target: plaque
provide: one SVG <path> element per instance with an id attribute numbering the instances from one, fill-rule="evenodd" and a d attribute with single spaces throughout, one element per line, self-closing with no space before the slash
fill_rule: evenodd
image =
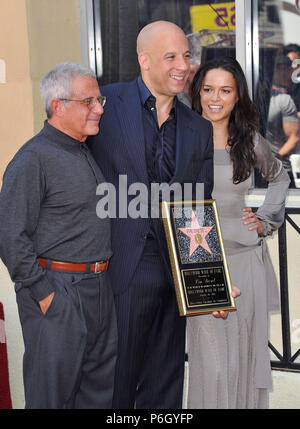
<path id="1" fill-rule="evenodd" d="M 231 311 L 236 309 L 235 301 L 231 294 L 232 287 L 222 239 L 220 224 L 215 200 L 204 200 L 206 201 L 181 202 L 162 202 L 162 214 L 174 282 L 180 316 L 189 316 L 225 310 Z"/>

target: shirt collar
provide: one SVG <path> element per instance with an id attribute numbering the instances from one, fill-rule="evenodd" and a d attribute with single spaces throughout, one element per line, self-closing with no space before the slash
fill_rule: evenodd
<path id="1" fill-rule="evenodd" d="M 86 142 L 81 142 L 64 133 L 50 124 L 47 120 L 46 121 L 45 119 L 43 132 L 51 139 L 51 141 L 59 145 L 63 145 L 66 148 L 72 151 L 77 151 L 81 149 L 82 147 L 86 146 Z"/>
<path id="2" fill-rule="evenodd" d="M 143 81 L 141 76 L 139 76 L 137 82 L 138 80 L 138 85 L 141 101 L 143 106 L 144 106 L 149 97 L 153 97 L 154 101 L 155 99 L 155 98 L 151 93 Z"/>
<path id="3" fill-rule="evenodd" d="M 153 96 L 143 81 L 141 76 L 139 76 L 137 80 L 140 96 L 141 101 L 143 106 L 145 106 L 149 111 L 153 106 L 155 109 L 155 104 L 156 100 L 155 96 Z M 173 118 L 172 119 L 176 117 L 177 103 L 177 97 L 175 96 L 174 98 L 173 105 L 170 111 L 170 118 Z"/>

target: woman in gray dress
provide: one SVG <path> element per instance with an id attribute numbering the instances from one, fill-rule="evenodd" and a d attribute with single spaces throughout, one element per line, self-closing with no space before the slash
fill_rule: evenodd
<path id="1" fill-rule="evenodd" d="M 273 156 L 268 143 L 258 132 L 258 113 L 248 94 L 246 79 L 238 62 L 234 58 L 226 57 L 205 63 L 196 74 L 191 87 L 192 108 L 204 117 L 212 122 L 214 137 L 214 186 L 213 197 L 217 203 L 225 249 L 232 283 L 240 289 L 241 295 L 236 299 L 237 311 L 229 313 L 226 320 L 214 318 L 209 315 L 189 317 L 187 321 L 187 334 L 189 367 L 188 408 L 268 408 L 268 392 L 271 387 L 271 372 L 268 345 L 268 312 L 278 309 L 278 294 L 276 278 L 269 254 L 265 238 L 278 228 L 284 220 L 285 200 L 290 180 L 280 161 Z M 254 215 L 251 208 L 245 208 L 245 197 L 251 182 L 250 176 L 254 167 L 258 168 L 263 176 L 269 183 L 264 202 Z"/>

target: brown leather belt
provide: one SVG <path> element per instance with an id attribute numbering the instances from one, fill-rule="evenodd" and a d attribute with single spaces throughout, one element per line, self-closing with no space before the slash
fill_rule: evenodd
<path id="1" fill-rule="evenodd" d="M 108 266 L 108 260 L 104 261 L 96 262 L 88 264 L 89 263 L 71 263 L 67 262 L 55 261 L 51 260 L 47 266 L 47 259 L 42 258 L 38 258 L 39 263 L 43 268 L 47 268 L 52 270 L 77 272 L 98 273 L 102 272 L 107 270 Z"/>

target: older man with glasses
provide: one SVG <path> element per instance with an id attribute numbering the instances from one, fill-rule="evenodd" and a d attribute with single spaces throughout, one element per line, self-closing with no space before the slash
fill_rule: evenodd
<path id="1" fill-rule="evenodd" d="M 107 270 L 111 254 L 110 219 L 99 219 L 96 214 L 96 186 L 105 180 L 85 142 L 87 136 L 97 134 L 99 130 L 99 121 L 104 111 L 105 97 L 101 95 L 94 73 L 83 66 L 71 63 L 63 63 L 51 70 L 42 80 L 41 93 L 47 115 L 43 129 L 20 149 L 9 164 L 4 175 L 0 201 L 0 255 L 15 285 L 19 314 L 22 327 L 25 347 L 24 363 L 25 408 L 111 408 L 117 341 L 117 334 L 114 302 Z"/>

